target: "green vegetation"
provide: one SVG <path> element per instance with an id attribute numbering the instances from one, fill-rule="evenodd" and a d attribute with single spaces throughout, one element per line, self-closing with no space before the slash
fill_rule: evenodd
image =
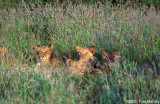
<path id="1" fill-rule="evenodd" d="M 100 4 L 98 8 L 97 5 L 77 5 L 79 6 L 67 5 L 66 9 L 64 9 L 60 6 L 54 6 L 51 4 L 41 5 L 27 4 L 22 2 L 15 8 L 1 9 L 0 22 L 0 47 L 5 46 L 8 50 L 8 60 L 0 65 L 0 102 L 3 103 L 65 103 L 69 104 L 74 103 L 82 103 L 127 103 L 127 100 L 151 100 L 158 101 L 160 97 L 160 52 L 160 29 L 159 31 L 160 25 L 159 13 L 151 9 L 144 7 L 134 9 L 130 8 L 126 9 L 125 8 L 113 7 L 109 5 Z M 81 45 L 85 47 L 92 45 L 96 45 L 96 51 L 95 56 L 98 63 L 101 61 L 101 51 L 105 50 L 109 52 L 113 51 L 115 48 L 119 50 L 121 57 L 117 65 L 109 75 L 98 75 L 93 78 L 89 76 L 86 78 L 74 75 L 61 69 L 57 70 L 53 70 L 52 76 L 49 80 L 44 73 L 35 73 L 34 70 L 38 57 L 36 47 L 35 49 L 36 44 L 44 45 L 48 45 L 52 43 L 54 45 L 53 54 L 60 60 L 64 61 L 69 58 L 74 57 L 78 58 L 75 49 L 75 45 Z"/>
<path id="2" fill-rule="evenodd" d="M 73 5 L 82 4 L 80 3 L 85 4 L 92 4 L 90 5 L 97 3 L 108 4 L 117 5 L 115 6 L 119 5 L 132 6 L 136 5 L 134 4 L 138 5 L 140 4 L 142 5 L 146 5 L 150 7 L 151 5 L 155 7 L 158 11 L 160 5 L 160 1 L 158 0 L 0 0 L 0 8 L 7 7 L 18 6 L 16 5 L 20 2 L 25 2 L 26 4 L 35 3 L 33 4 L 38 4 L 40 2 L 43 4 L 48 3 L 57 4 L 55 3 L 62 4 L 64 3 L 66 6 L 66 4 L 70 4 L 72 3 Z"/>

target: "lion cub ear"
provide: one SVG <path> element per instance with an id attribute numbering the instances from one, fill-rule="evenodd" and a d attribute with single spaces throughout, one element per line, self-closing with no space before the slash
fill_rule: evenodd
<path id="1" fill-rule="evenodd" d="M 69 67 L 72 65 L 73 61 L 72 59 L 68 59 L 67 62 L 66 62 Z"/>
<path id="2" fill-rule="evenodd" d="M 95 50 L 95 46 L 91 46 L 88 48 L 94 55 Z"/>
<path id="3" fill-rule="evenodd" d="M 40 45 L 36 45 L 37 50 L 39 51 L 41 48 L 41 46 Z"/>
<path id="4" fill-rule="evenodd" d="M 82 48 L 80 45 L 76 45 L 76 49 L 78 53 Z"/>
<path id="5" fill-rule="evenodd" d="M 115 49 L 112 53 L 112 54 L 116 56 L 117 54 L 118 56 L 118 50 Z"/>
<path id="6" fill-rule="evenodd" d="M 53 44 L 52 44 L 48 47 L 51 49 L 53 49 Z"/>
<path id="7" fill-rule="evenodd" d="M 102 52 L 102 56 L 108 56 L 108 53 L 107 52 L 103 50 Z"/>

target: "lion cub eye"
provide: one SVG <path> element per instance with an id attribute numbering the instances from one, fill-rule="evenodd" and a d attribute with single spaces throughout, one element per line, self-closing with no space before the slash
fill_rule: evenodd
<path id="1" fill-rule="evenodd" d="M 79 53 L 79 55 L 82 55 L 82 53 Z"/>

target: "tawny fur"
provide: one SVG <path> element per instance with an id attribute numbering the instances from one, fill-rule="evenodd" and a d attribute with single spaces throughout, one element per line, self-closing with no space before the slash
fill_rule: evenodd
<path id="1" fill-rule="evenodd" d="M 7 54 L 7 48 L 3 47 L 1 48 L 0 46 L 0 62 L 4 63 L 2 62 L 6 61 L 4 60 L 7 59 L 6 52 Z"/>
<path id="2" fill-rule="evenodd" d="M 62 62 L 58 61 L 52 54 L 53 46 L 53 44 L 49 46 L 44 46 L 36 45 L 37 51 L 38 49 L 40 59 L 40 63 L 37 63 L 37 68 L 36 66 L 35 71 L 39 70 L 41 66 L 44 72 L 45 71 L 51 67 L 56 68 L 58 68 L 62 67 Z"/>
<path id="3" fill-rule="evenodd" d="M 79 54 L 79 60 L 75 61 L 71 60 L 73 59 L 68 59 L 67 62 L 67 64 L 72 71 L 73 73 L 78 74 L 82 74 L 87 71 L 87 70 L 95 67 L 96 65 L 96 63 L 93 56 L 95 52 L 95 46 L 91 46 L 88 48 L 82 48 L 81 46 L 77 45 L 76 44 L 76 49 Z"/>
<path id="4" fill-rule="evenodd" d="M 115 50 L 111 53 L 107 53 L 106 51 L 102 51 L 102 57 L 103 59 L 98 68 L 102 71 L 108 73 L 110 73 L 113 66 L 114 67 L 115 67 L 118 59 L 119 58 L 118 53 L 118 52 L 119 51 Z"/>

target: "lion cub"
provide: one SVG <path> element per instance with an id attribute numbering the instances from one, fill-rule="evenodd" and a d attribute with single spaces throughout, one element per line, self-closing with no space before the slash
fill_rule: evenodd
<path id="1" fill-rule="evenodd" d="M 60 67 L 62 67 L 62 62 L 59 61 L 52 55 L 53 45 L 52 43 L 50 46 L 44 46 L 36 45 L 37 51 L 38 49 L 40 59 L 40 63 L 37 63 L 37 67 L 34 69 L 35 71 L 39 70 L 40 67 L 42 67 L 43 71 L 47 72 L 46 71 L 47 69 L 51 67 L 55 68 Z"/>
<path id="2" fill-rule="evenodd" d="M 111 71 L 111 67 L 117 66 L 116 65 L 117 61 L 120 56 L 118 56 L 118 51 L 116 50 L 112 51 L 114 52 L 108 53 L 106 51 L 102 51 L 102 58 L 103 60 L 100 64 L 98 68 L 103 72 L 110 73 Z"/>
<path id="3" fill-rule="evenodd" d="M 71 60 L 73 59 L 68 59 L 67 62 L 67 64 L 72 71 L 73 73 L 78 74 L 84 74 L 84 72 L 91 68 L 94 68 L 96 65 L 96 63 L 93 56 L 95 52 L 95 46 L 91 46 L 88 48 L 83 48 L 79 45 L 76 45 L 76 49 L 79 54 L 79 60 L 75 61 Z"/>
<path id="4" fill-rule="evenodd" d="M 0 46 L 0 62 L 4 63 L 3 62 L 7 59 L 6 52 L 7 54 L 7 49 L 4 47 L 1 48 Z"/>

